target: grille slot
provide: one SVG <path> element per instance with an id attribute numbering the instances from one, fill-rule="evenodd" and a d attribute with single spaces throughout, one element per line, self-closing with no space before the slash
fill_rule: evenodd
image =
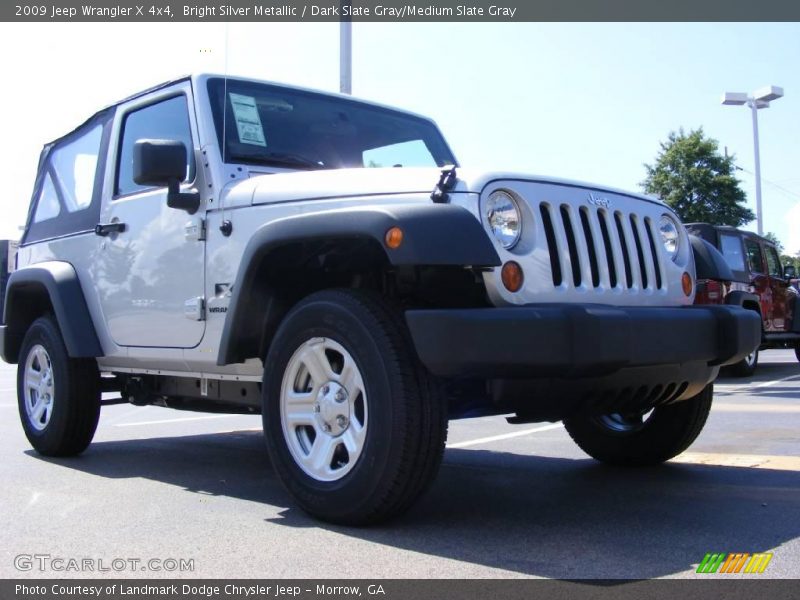
<path id="1" fill-rule="evenodd" d="M 655 236 L 651 219 L 647 216 L 644 220 L 646 233 L 648 238 L 652 256 L 657 289 L 662 289 L 663 279 L 660 262 L 658 259 L 658 254 L 655 242 Z"/>
<path id="2" fill-rule="evenodd" d="M 622 249 L 622 253 L 624 262 L 626 279 L 627 286 L 629 289 L 633 287 L 633 277 L 628 247 L 623 225 L 622 214 L 618 211 L 613 214 L 620 242 Z"/>
<path id="3" fill-rule="evenodd" d="M 610 282 L 610 286 L 613 288 L 617 286 L 617 276 L 616 267 L 607 220 L 608 216 L 605 210 L 599 210 L 598 215 L 603 242 L 607 263 Z"/>
<path id="4" fill-rule="evenodd" d="M 599 287 L 600 283 L 600 279 L 597 256 L 597 252 L 594 239 L 589 222 L 589 213 L 587 207 L 582 207 L 580 210 L 580 218 L 585 238 L 587 244 L 593 287 Z"/>
<path id="5" fill-rule="evenodd" d="M 560 208 L 560 213 L 563 226 L 567 241 L 570 261 L 573 278 L 573 282 L 576 287 L 580 286 L 582 281 L 581 274 L 581 268 L 576 241 L 568 204 L 562 204 Z"/>
<path id="6" fill-rule="evenodd" d="M 550 206 L 543 202 L 540 206 L 540 212 L 548 248 L 553 282 L 553 285 L 557 287 L 561 285 L 563 281 L 560 258 L 560 254 L 553 225 Z"/>
<path id="7" fill-rule="evenodd" d="M 642 284 L 642 289 L 648 288 L 648 275 L 643 250 L 642 242 L 639 233 L 637 219 L 634 215 L 630 215 L 629 219 L 633 236 L 637 254 Z"/>

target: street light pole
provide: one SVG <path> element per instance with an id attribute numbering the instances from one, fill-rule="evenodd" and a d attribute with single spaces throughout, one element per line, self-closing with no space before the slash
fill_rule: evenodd
<path id="1" fill-rule="evenodd" d="M 738 92 L 727 92 L 722 95 L 722 105 L 746 105 L 751 109 L 752 117 L 754 145 L 755 170 L 756 204 L 757 231 L 759 235 L 763 235 L 763 222 L 759 140 L 757 110 L 770 107 L 770 102 L 783 97 L 783 89 L 776 86 L 768 86 L 750 94 Z"/>
<path id="2" fill-rule="evenodd" d="M 757 112 L 758 110 L 757 101 L 754 99 L 749 99 L 748 104 L 751 109 L 752 115 L 754 146 L 755 172 L 757 229 L 758 235 L 763 235 L 763 225 L 762 202 L 761 183 L 760 160 L 759 143 L 758 120 Z"/>

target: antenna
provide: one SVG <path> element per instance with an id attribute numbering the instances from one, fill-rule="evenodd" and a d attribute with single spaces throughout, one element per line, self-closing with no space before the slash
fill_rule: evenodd
<path id="1" fill-rule="evenodd" d="M 222 107 L 223 111 L 222 145 L 221 153 L 223 164 L 225 163 L 226 155 L 226 145 L 227 105 L 228 97 L 227 93 L 228 75 L 228 51 L 229 29 L 229 22 L 226 20 L 224 31 L 224 86 Z"/>

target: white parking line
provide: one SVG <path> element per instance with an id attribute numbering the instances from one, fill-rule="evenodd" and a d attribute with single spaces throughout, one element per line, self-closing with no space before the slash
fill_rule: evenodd
<path id="1" fill-rule="evenodd" d="M 712 406 L 712 411 L 719 412 L 741 412 L 764 413 L 800 413 L 800 405 L 796 405 L 773 403 L 764 403 L 760 402 L 750 403 L 715 402 Z"/>
<path id="2" fill-rule="evenodd" d="M 210 415 L 204 416 L 169 419 L 149 421 L 128 423 L 117 423 L 112 426 L 116 427 L 126 427 L 152 425 L 175 423 L 226 418 L 244 416 L 239 414 L 221 414 L 219 415 Z"/>
<path id="3" fill-rule="evenodd" d="M 794 378 L 792 377 L 790 378 L 786 378 L 777 380 L 773 380 L 764 382 L 751 386 L 750 385 L 751 389 L 755 389 L 767 387 L 770 387 L 778 383 L 783 381 L 787 381 Z"/>
<path id="4" fill-rule="evenodd" d="M 800 379 L 800 375 L 793 375 L 782 378 L 766 381 L 751 385 L 735 384 L 715 384 L 715 390 L 726 391 L 738 390 L 743 392 L 748 390 L 774 386 L 779 383 L 796 380 Z"/>
<path id="5" fill-rule="evenodd" d="M 494 436 L 475 439 L 462 442 L 449 443 L 445 446 L 448 448 L 462 448 L 498 441 L 520 437 L 535 433 L 562 428 L 564 424 L 556 423 L 530 429 Z"/>

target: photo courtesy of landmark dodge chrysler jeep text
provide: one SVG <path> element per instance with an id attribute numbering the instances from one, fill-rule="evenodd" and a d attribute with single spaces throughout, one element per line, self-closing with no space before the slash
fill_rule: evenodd
<path id="1" fill-rule="evenodd" d="M 406 510 L 431 482 L 441 462 L 449 418 L 508 413 L 511 423 L 561 420 L 578 445 L 597 460 L 626 466 L 664 462 L 686 449 L 702 429 L 712 402 L 712 383 L 722 365 L 738 362 L 760 343 L 759 315 L 736 306 L 693 306 L 695 269 L 687 234 L 672 210 L 654 199 L 577 183 L 521 174 L 480 172 L 460 166 L 435 124 L 427 118 L 346 97 L 254 81 L 201 75 L 161 84 L 105 109 L 43 150 L 28 219 L 6 290 L 0 338 L 3 359 L 18 364 L 19 413 L 33 448 L 48 456 L 76 455 L 90 444 L 99 418 L 102 392 L 117 391 L 134 405 L 155 404 L 178 409 L 261 413 L 267 446 L 275 471 L 299 506 L 319 518 L 340 523 L 373 523 Z"/>

